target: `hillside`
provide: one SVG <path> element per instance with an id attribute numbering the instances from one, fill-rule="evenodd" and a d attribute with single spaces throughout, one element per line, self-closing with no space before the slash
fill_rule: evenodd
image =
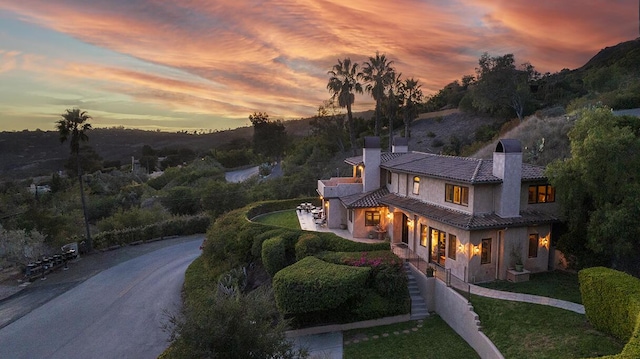
<path id="1" fill-rule="evenodd" d="M 148 145 L 155 149 L 168 148 L 190 148 L 197 152 L 204 152 L 218 146 L 226 144 L 238 138 L 245 138 L 250 139 L 253 131 L 249 126 L 232 130 L 200 135 L 148 131 L 129 129 L 93 129 L 89 134 L 89 144 L 104 160 L 119 161 L 124 164 L 129 163 L 132 156 L 139 157 L 143 146 Z M 20 132 L 0 132 L 0 179 L 20 179 L 42 175 L 47 175 L 62 169 L 69 156 L 69 143 L 60 144 L 57 132 L 53 131 L 22 131 Z"/>

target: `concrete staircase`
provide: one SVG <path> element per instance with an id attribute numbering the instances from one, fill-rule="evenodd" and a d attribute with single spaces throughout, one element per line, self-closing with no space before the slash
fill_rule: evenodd
<path id="1" fill-rule="evenodd" d="M 426 303 L 424 299 L 421 295 L 414 276 L 409 268 L 410 264 L 408 263 L 404 264 L 408 279 L 408 286 L 411 299 L 411 309 L 410 320 L 418 320 L 426 318 L 429 314 L 427 308 Z"/>

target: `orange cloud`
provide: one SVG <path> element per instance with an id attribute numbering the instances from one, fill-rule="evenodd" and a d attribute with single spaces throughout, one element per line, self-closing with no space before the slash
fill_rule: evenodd
<path id="1" fill-rule="evenodd" d="M 419 78 L 426 93 L 433 93 L 448 83 L 474 71 L 479 57 L 484 51 L 494 55 L 514 53 L 518 62 L 530 61 L 542 72 L 581 66 L 600 49 L 637 36 L 637 2 L 629 0 L 558 1 L 460 0 L 446 2 L 361 0 L 344 1 L 273 0 L 261 2 L 259 7 L 251 0 L 201 0 L 179 1 L 143 0 L 131 2 L 64 0 L 22 0 L 18 2 L 1 3 L 0 8 L 26 23 L 76 39 L 117 59 L 89 54 L 66 54 L 65 49 L 39 54 L 37 45 L 25 52 L 32 62 L 20 65 L 27 71 L 37 72 L 48 86 L 69 89 L 60 79 L 74 79 L 74 86 L 92 86 L 104 96 L 112 96 L 122 101 L 148 104 L 147 110 L 163 109 L 179 116 L 209 115 L 215 118 L 245 119 L 252 111 L 266 111 L 273 117 L 293 118 L 312 115 L 329 94 L 326 88 L 327 72 L 337 60 L 346 57 L 361 63 L 377 51 L 391 57 L 402 76 Z M 16 53 L 0 52 L 0 75 L 17 68 Z M 357 97 L 356 110 L 369 109 L 374 101 L 366 95 Z M 0 48 L 6 48 L 0 37 Z"/>

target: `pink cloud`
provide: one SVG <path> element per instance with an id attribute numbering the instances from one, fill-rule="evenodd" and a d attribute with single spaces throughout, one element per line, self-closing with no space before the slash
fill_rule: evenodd
<path id="1" fill-rule="evenodd" d="M 361 63 L 378 51 L 395 61 L 396 69 L 406 77 L 414 77 L 420 80 L 426 93 L 433 93 L 446 84 L 474 71 L 479 57 L 485 51 L 495 55 L 514 53 L 518 62 L 531 61 L 539 70 L 553 72 L 582 65 L 600 49 L 637 36 L 637 2 L 629 0 L 612 1 L 600 0 L 588 1 L 460 0 L 445 2 L 410 0 L 387 1 L 359 0 L 348 1 L 276 0 L 261 2 L 259 7 L 249 0 L 136 1 L 22 0 L 18 2 L 0 3 L 0 9 L 12 12 L 23 21 L 70 36 L 83 42 L 152 64 L 146 69 L 128 68 L 110 63 L 108 59 L 86 59 L 67 62 L 50 54 L 37 54 L 35 47 L 32 56 L 54 56 L 45 60 L 54 65 L 38 70 L 50 72 L 45 77 L 65 76 L 96 85 L 105 92 L 113 92 L 175 111 L 210 114 L 232 118 L 244 118 L 253 111 L 267 111 L 274 117 L 292 118 L 313 115 L 320 103 L 330 97 L 326 88 L 327 72 L 338 59 L 349 57 Z M 4 51 L 0 73 L 16 67 L 16 57 Z M 356 105 L 357 109 L 367 109 L 374 103 L 366 96 L 359 96 Z"/>

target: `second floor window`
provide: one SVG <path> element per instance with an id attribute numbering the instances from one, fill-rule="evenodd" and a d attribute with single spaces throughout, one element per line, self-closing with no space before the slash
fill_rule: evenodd
<path id="1" fill-rule="evenodd" d="M 380 212 L 374 211 L 366 211 L 365 214 L 365 226 L 375 226 L 380 224 Z"/>
<path id="2" fill-rule="evenodd" d="M 445 201 L 448 202 L 461 205 L 468 206 L 469 188 L 467 187 L 450 184 L 445 184 Z"/>
<path id="3" fill-rule="evenodd" d="M 413 179 L 413 191 L 412 193 L 417 195 L 418 193 L 419 195 L 420 179 L 418 176 L 414 176 Z"/>
<path id="4" fill-rule="evenodd" d="M 530 185 L 528 192 L 528 204 L 555 202 L 555 190 L 553 186 L 549 185 Z"/>

